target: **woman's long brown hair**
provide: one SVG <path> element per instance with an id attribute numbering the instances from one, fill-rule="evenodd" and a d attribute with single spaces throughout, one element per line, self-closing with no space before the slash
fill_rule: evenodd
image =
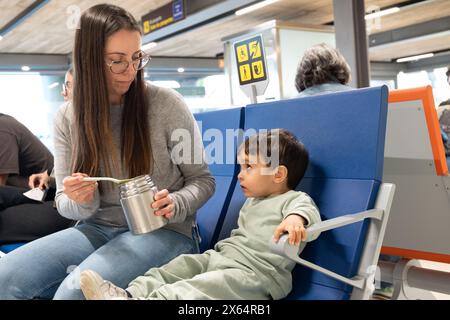
<path id="1" fill-rule="evenodd" d="M 128 172 L 129 177 L 150 173 L 152 168 L 152 157 L 148 123 L 147 119 L 148 109 L 148 98 L 142 70 L 138 71 L 136 78 L 125 95 L 121 129 L 121 143 L 120 150 L 113 144 L 112 131 L 119 128 L 111 128 L 110 119 L 110 105 L 105 71 L 110 72 L 105 67 L 105 47 L 107 38 L 116 32 L 123 29 L 142 33 L 139 25 L 130 13 L 119 7 L 112 5 L 104 4 L 93 6 L 81 15 L 79 27 L 76 32 L 73 55 L 74 75 L 74 84 L 73 101 L 75 120 L 75 139 L 72 152 L 72 171 L 86 173 L 90 176 L 96 176 L 100 174 L 100 167 L 106 176 L 114 176 L 119 154 L 121 163 Z"/>

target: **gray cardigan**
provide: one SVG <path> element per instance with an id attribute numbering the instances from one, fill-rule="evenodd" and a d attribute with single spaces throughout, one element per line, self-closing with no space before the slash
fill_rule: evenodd
<path id="1" fill-rule="evenodd" d="M 297 97 L 313 96 L 344 91 L 348 91 L 353 89 L 352 87 L 345 85 L 342 84 L 338 82 L 328 82 L 319 85 L 315 85 L 307 88 L 299 93 Z"/>
<path id="2" fill-rule="evenodd" d="M 204 158 L 204 150 L 200 132 L 192 115 L 181 96 L 173 90 L 162 88 L 148 84 L 149 106 L 148 118 L 152 148 L 153 162 L 153 169 L 152 178 L 159 190 L 168 189 L 174 199 L 175 209 L 174 214 L 166 228 L 182 233 L 189 237 L 192 236 L 191 227 L 195 221 L 196 211 L 211 197 L 215 190 L 215 182 L 210 173 Z M 55 201 L 59 212 L 65 217 L 76 220 L 85 220 L 95 223 L 119 227 L 127 225 L 119 200 L 119 190 L 117 186 L 105 190 L 100 194 L 97 190 L 93 202 L 87 205 L 80 205 L 68 198 L 63 192 L 63 178 L 71 175 L 70 164 L 72 149 L 73 109 L 70 101 L 61 107 L 56 116 L 55 123 L 55 171 L 57 190 Z M 192 157 L 196 162 L 176 164 L 171 155 L 173 149 L 179 150 L 179 132 L 189 132 L 191 148 Z M 111 127 L 113 131 L 113 142 L 120 147 L 120 133 L 122 112 L 123 106 L 111 106 Z M 124 168 L 120 167 L 115 178 L 127 178 Z"/>

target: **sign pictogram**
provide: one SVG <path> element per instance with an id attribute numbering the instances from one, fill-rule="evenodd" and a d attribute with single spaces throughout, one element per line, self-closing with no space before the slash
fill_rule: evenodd
<path id="1" fill-rule="evenodd" d="M 262 81 L 267 80 L 267 75 L 265 58 L 263 48 L 262 36 L 258 35 L 249 39 L 237 42 L 234 45 L 239 77 L 240 85 L 251 84 Z"/>

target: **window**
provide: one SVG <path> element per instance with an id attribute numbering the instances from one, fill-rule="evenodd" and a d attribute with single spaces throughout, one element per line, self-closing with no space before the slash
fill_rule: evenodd
<path id="1" fill-rule="evenodd" d="M 182 95 L 191 112 L 194 113 L 209 111 L 230 107 L 230 100 L 227 79 L 223 73 L 215 75 L 191 77 L 175 77 L 177 76 L 161 78 L 150 76 L 149 82 L 157 86 L 174 89 Z"/>
<path id="2" fill-rule="evenodd" d="M 425 70 L 414 72 L 407 72 L 409 73 L 400 72 L 398 75 L 398 87 L 399 89 L 420 87 L 423 86 L 431 85 L 433 89 L 433 94 L 435 101 L 436 108 L 441 102 L 450 98 L 450 88 L 447 82 L 447 78 L 445 74 L 448 68 L 437 68 L 429 70 Z"/>
<path id="3" fill-rule="evenodd" d="M 53 119 L 57 110 L 63 101 L 60 93 L 62 89 L 61 85 L 63 81 L 63 77 L 47 76 L 42 76 L 38 74 L 0 74 L 0 112 L 6 114 L 11 115 L 24 125 L 40 139 L 53 154 Z"/>

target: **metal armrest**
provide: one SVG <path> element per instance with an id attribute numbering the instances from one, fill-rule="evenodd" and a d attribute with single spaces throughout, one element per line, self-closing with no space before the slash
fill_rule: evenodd
<path id="1" fill-rule="evenodd" d="M 356 276 L 350 279 L 328 270 L 303 259 L 298 256 L 305 246 L 303 242 L 300 246 L 289 245 L 287 233 L 279 239 L 278 243 L 273 242 L 273 240 L 270 241 L 270 247 L 273 252 L 286 257 L 302 265 L 318 271 L 352 286 L 362 289 L 365 287 L 365 278 L 361 276 Z M 381 220 L 383 217 L 384 210 L 378 209 L 372 209 L 363 212 L 341 216 L 337 218 L 331 219 L 317 223 L 307 229 L 308 233 L 315 233 L 327 231 L 358 222 L 367 218 Z"/>

